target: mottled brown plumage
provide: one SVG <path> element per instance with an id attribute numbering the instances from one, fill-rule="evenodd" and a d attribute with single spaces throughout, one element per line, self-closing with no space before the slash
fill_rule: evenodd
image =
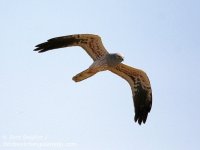
<path id="1" fill-rule="evenodd" d="M 134 103 L 135 111 L 135 116 L 134 120 L 140 124 L 145 123 L 149 112 L 150 112 L 152 104 L 152 92 L 149 79 L 144 71 L 128 66 L 122 63 L 123 59 L 121 55 L 117 53 L 111 54 L 107 52 L 102 43 L 101 39 L 98 35 L 86 34 L 77 34 L 75 35 L 71 35 L 49 39 L 48 41 L 37 45 L 35 51 L 38 51 L 39 53 L 59 48 L 74 46 L 79 46 L 83 48 L 94 61 L 92 65 L 87 69 L 78 74 L 72 78 L 75 82 L 79 82 L 92 76 L 98 72 L 108 70 L 118 75 L 124 79 L 130 84 L 132 91 Z"/>

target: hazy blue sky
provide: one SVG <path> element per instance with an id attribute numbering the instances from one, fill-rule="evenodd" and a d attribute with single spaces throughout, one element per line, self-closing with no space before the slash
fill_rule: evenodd
<path id="1" fill-rule="evenodd" d="M 146 150 L 199 150 L 200 130 L 200 45 L 200 0 L 103 0 L 99 1 L 89 0 L 34 0 L 30 1 L 24 0 L 13 1 L 9 0 L 0 0 L 0 16 L 1 20 L 0 29 L 1 52 L 0 59 L 0 150 L 6 150 L 11 148 L 15 150 L 27 149 L 96 150 L 131 150 L 135 149 Z M 100 35 L 106 48 L 111 52 L 121 52 L 125 57 L 125 63 L 144 70 L 148 75 L 151 81 L 153 92 L 153 106 L 146 123 L 140 126 L 133 121 L 134 111 L 130 87 L 126 81 L 109 72 L 102 72 L 89 79 L 79 83 L 75 83 L 71 79 L 74 75 L 86 69 L 92 62 L 91 58 L 80 48 L 76 47 L 56 50 L 41 54 L 32 51 L 35 45 L 53 37 L 77 33 L 90 33 Z"/>

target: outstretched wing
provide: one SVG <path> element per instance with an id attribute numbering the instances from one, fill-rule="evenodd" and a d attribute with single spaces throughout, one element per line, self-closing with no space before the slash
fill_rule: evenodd
<path id="1" fill-rule="evenodd" d="M 112 72 L 120 76 L 126 80 L 127 80 L 131 87 L 132 91 L 134 104 L 135 110 L 135 115 L 134 120 L 140 124 L 143 122 L 144 123 L 145 123 L 149 112 L 150 112 L 152 104 L 152 92 L 150 82 L 145 72 L 141 71 L 143 70 L 136 69 L 121 63 L 117 67 L 108 69 Z"/>
<path id="2" fill-rule="evenodd" d="M 50 39 L 46 42 L 36 45 L 36 49 L 34 49 L 34 51 L 38 51 L 39 53 L 59 48 L 74 46 L 79 46 L 86 50 L 89 56 L 90 55 L 93 60 L 95 60 L 109 53 L 107 51 L 104 47 L 100 37 L 98 35 L 88 34 L 74 34 L 76 35 L 71 35 L 59 37 L 54 38 Z"/>

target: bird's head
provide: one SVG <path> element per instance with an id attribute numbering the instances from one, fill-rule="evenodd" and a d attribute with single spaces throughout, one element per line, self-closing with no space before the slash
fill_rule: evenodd
<path id="1" fill-rule="evenodd" d="M 124 60 L 124 56 L 123 56 L 119 53 L 115 53 L 111 54 L 113 58 L 114 59 L 118 62 L 120 63 Z"/>
<path id="2" fill-rule="evenodd" d="M 109 55 L 109 65 L 111 66 L 115 66 L 121 63 L 124 59 L 124 58 L 121 54 L 117 53 L 113 53 Z"/>

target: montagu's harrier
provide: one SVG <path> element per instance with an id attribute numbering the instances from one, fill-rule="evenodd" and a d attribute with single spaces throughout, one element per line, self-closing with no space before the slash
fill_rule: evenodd
<path id="1" fill-rule="evenodd" d="M 149 79 L 144 71 L 137 69 L 121 63 L 124 58 L 120 54 L 116 53 L 109 53 L 104 47 L 102 43 L 101 39 L 98 35 L 86 34 L 77 34 L 75 35 L 71 35 L 59 37 L 54 38 L 50 39 L 46 42 L 36 45 L 36 49 L 33 51 L 38 51 L 39 53 L 54 49 L 73 46 L 79 46 L 83 48 L 94 61 L 90 67 L 82 72 L 73 77 L 74 82 L 78 82 L 88 78 L 94 75 L 98 72 L 108 70 L 118 75 L 128 81 L 131 87 L 132 91 L 135 109 L 135 115 L 134 120 L 140 124 L 145 123 L 149 112 L 150 112 L 152 104 L 152 92 Z"/>

